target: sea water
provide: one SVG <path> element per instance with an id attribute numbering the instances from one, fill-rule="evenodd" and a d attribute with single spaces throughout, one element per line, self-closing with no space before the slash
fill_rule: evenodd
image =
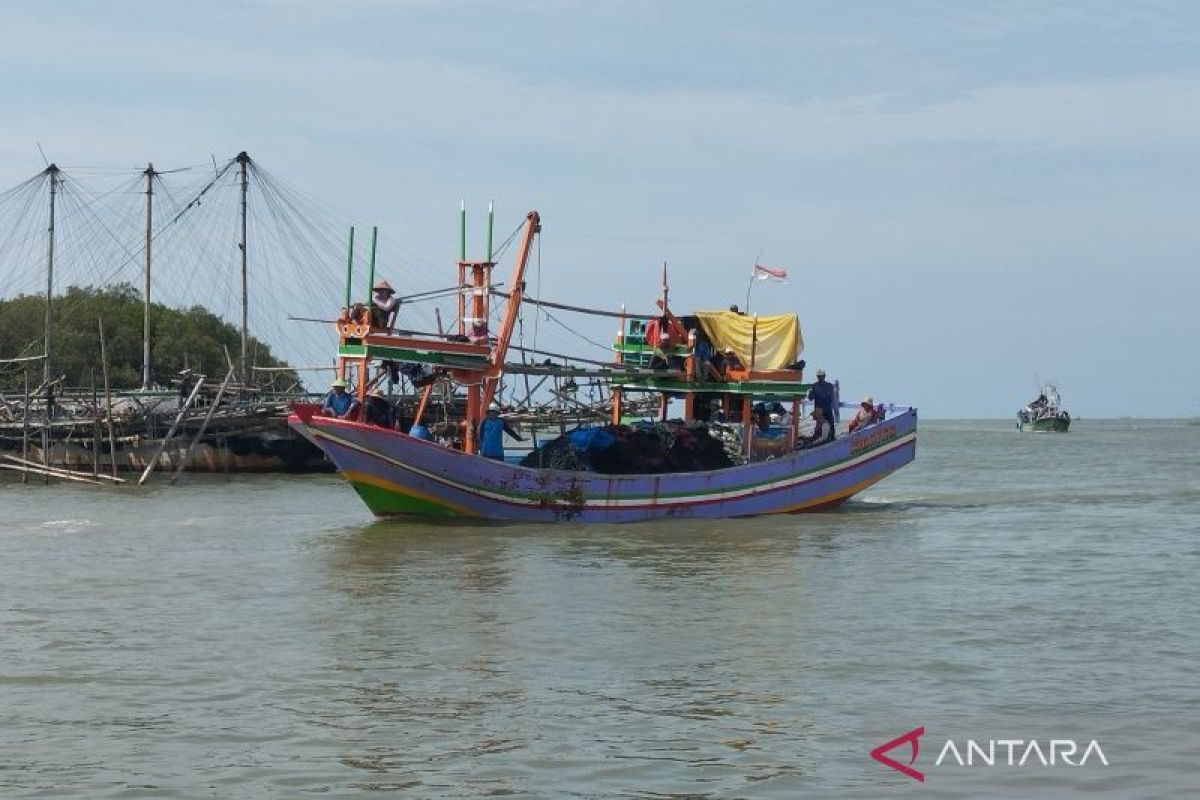
<path id="1" fill-rule="evenodd" d="M 782 517 L 619 526 L 461 526 L 373 520 L 350 488 L 335 476 L 188 477 L 177 487 L 118 488 L 0 481 L 0 797 L 336 797 L 375 793 L 415 797 L 720 797 L 893 796 L 917 790 L 935 796 L 1184 796 L 1200 787 L 1194 746 L 1200 738 L 1200 427 L 1183 422 L 1081 421 L 1066 434 L 1021 434 L 1012 422 L 922 422 L 916 462 L 834 512 Z M 1098 739 L 1110 765 L 961 767 L 933 762 L 950 729 L 961 743 L 1008 737 Z M 869 757 L 871 749 L 920 725 L 926 732 L 914 766 L 927 778 L 923 785 Z M 908 764 L 906 748 L 889 755 Z"/>

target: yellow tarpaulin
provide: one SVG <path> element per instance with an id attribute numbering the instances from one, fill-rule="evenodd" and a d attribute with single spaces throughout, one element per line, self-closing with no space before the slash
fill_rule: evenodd
<path id="1" fill-rule="evenodd" d="M 797 315 L 762 316 L 757 318 L 757 344 L 755 348 L 754 369 L 759 370 L 781 369 L 794 363 L 803 349 L 803 344 Z M 755 317 L 728 311 L 700 311 L 695 314 L 705 335 L 719 352 L 730 346 L 745 365 L 750 367 L 752 343 L 755 327 Z"/>

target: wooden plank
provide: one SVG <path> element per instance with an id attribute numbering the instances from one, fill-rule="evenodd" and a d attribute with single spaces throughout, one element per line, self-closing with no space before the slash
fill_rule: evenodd
<path id="1" fill-rule="evenodd" d="M 462 369 L 483 371 L 491 366 L 486 358 L 454 354 L 371 345 L 340 345 L 339 350 L 339 357 L 362 359 L 360 358 L 380 359 L 451 367 L 457 369 Z"/>
<path id="2" fill-rule="evenodd" d="M 678 392 L 726 393 L 744 395 L 756 395 L 780 397 L 799 397 L 806 396 L 811 384 L 781 381 L 694 382 L 674 378 L 656 377 L 627 380 L 619 383 L 620 388 L 636 390 Z"/>
<path id="3" fill-rule="evenodd" d="M 188 409 L 198 394 L 203 383 L 204 375 L 200 375 L 188 398 L 173 422 L 167 434 L 163 439 L 158 449 L 138 480 L 138 485 L 142 485 L 146 480 L 177 430 L 179 424 L 186 414 Z"/>
<path id="4" fill-rule="evenodd" d="M 372 334 L 363 338 L 362 342 L 369 347 L 388 347 L 413 350 L 448 353 L 486 358 L 491 355 L 491 348 L 486 344 L 423 339 L 395 335 L 381 334 Z"/>
<path id="5" fill-rule="evenodd" d="M 95 476 L 88 476 L 84 473 L 76 473 L 69 469 L 57 467 L 46 467 L 52 473 L 60 472 L 64 473 L 77 474 L 109 481 L 117 483 L 126 483 L 125 479 L 121 478 L 115 478 L 102 474 Z M 0 458 L 13 462 L 21 468 L 28 467 L 39 470 L 43 469 L 42 465 L 32 461 L 25 460 L 10 454 L 2 454 Z"/>

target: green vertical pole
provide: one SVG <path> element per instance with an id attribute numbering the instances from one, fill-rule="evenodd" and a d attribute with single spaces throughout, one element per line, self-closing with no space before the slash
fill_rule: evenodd
<path id="1" fill-rule="evenodd" d="M 345 288 L 346 306 L 347 310 L 352 306 L 352 279 L 354 252 L 354 239 L 355 229 L 351 225 L 349 235 L 349 247 L 346 284 Z"/>
<path id="2" fill-rule="evenodd" d="M 372 227 L 372 234 L 368 276 L 366 305 L 370 308 L 372 301 L 376 260 L 376 251 L 378 226 Z"/>
<path id="3" fill-rule="evenodd" d="M 460 203 L 460 261 L 466 261 L 466 222 L 465 199 Z"/>
<path id="4" fill-rule="evenodd" d="M 488 211 L 487 240 L 487 244 L 486 253 L 488 262 L 492 262 L 493 256 L 493 229 L 494 207 L 492 202 L 489 202 Z"/>

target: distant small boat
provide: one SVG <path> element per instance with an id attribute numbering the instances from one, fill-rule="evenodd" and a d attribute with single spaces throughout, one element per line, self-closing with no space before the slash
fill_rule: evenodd
<path id="1" fill-rule="evenodd" d="M 1071 420 L 1070 414 L 1061 407 L 1061 399 L 1057 387 L 1052 384 L 1046 384 L 1037 398 L 1030 402 L 1018 412 L 1018 429 L 1024 432 L 1068 432 Z"/>

